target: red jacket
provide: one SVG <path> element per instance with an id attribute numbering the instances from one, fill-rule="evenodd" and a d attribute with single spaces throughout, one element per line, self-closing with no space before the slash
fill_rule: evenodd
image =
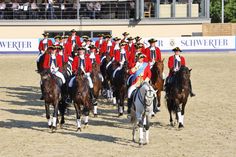
<path id="1" fill-rule="evenodd" d="M 150 64 L 149 63 L 146 63 L 146 64 L 148 64 L 144 70 L 143 72 L 142 80 L 145 80 L 147 78 L 151 79 L 151 70 L 150 70 Z M 138 77 L 132 82 L 132 85 L 135 84 L 138 81 Z M 130 71 L 130 73 L 135 75 L 135 72 L 133 73 Z M 145 63 L 145 62 L 144 62 Z"/>
<path id="2" fill-rule="evenodd" d="M 135 51 L 135 47 L 133 42 L 130 48 L 129 44 L 129 42 L 125 47 L 125 48 L 129 54 L 136 52 Z"/>
<path id="3" fill-rule="evenodd" d="M 90 59 L 88 55 L 85 55 L 85 68 L 84 69 L 86 73 L 89 72 L 93 71 L 92 70 L 92 64 Z M 73 61 L 72 64 L 72 70 L 75 74 L 77 71 L 79 66 L 80 60 L 79 56 L 75 56 Z"/>
<path id="4" fill-rule="evenodd" d="M 82 45 L 80 38 L 81 37 L 76 35 L 75 38 L 77 46 L 81 47 Z M 72 44 L 72 37 L 71 35 L 68 39 L 68 43 L 69 42 Z M 71 46 L 72 46 L 72 45 L 71 45 Z"/>
<path id="5" fill-rule="evenodd" d="M 99 54 L 95 54 L 95 61 L 99 66 L 100 64 L 100 55 Z M 92 59 L 90 57 L 91 62 L 92 64 Z"/>
<path id="6" fill-rule="evenodd" d="M 69 59 L 69 57 L 64 51 L 63 55 L 58 54 L 59 57 L 62 63 L 67 63 Z"/>
<path id="7" fill-rule="evenodd" d="M 102 44 L 100 52 L 102 54 L 107 52 L 107 46 L 108 42 L 106 41 L 105 40 Z M 113 52 L 114 48 L 113 43 L 111 47 L 110 45 L 110 51 L 108 52 L 112 58 L 114 56 Z"/>
<path id="8" fill-rule="evenodd" d="M 95 42 L 95 45 L 98 49 L 101 49 L 102 44 L 100 45 L 100 39 L 99 39 Z M 102 43 L 103 43 L 103 42 Z"/>
<path id="9" fill-rule="evenodd" d="M 51 55 L 47 53 L 46 52 L 43 64 L 43 68 L 46 69 L 50 69 L 51 65 Z M 56 67 L 59 67 L 59 69 L 62 68 L 63 63 L 62 62 L 61 56 L 57 54 L 56 55 Z"/>
<path id="10" fill-rule="evenodd" d="M 143 60 L 146 62 L 151 62 L 152 61 L 150 47 L 149 47 L 145 49 L 145 53 L 144 53 L 146 56 L 147 57 Z M 157 47 L 155 48 L 156 54 L 155 62 L 156 61 L 162 60 L 161 59 L 161 53 L 159 48 Z"/>
<path id="11" fill-rule="evenodd" d="M 174 55 L 172 56 L 170 56 L 168 62 L 168 67 L 171 71 L 174 67 L 174 62 L 175 58 Z M 185 58 L 182 56 L 180 56 L 181 62 L 181 66 L 185 66 L 186 62 L 185 63 Z"/>
<path id="12" fill-rule="evenodd" d="M 44 39 L 43 38 L 40 42 L 38 47 L 39 51 L 45 51 L 45 48 L 43 42 Z M 54 45 L 53 44 L 51 40 L 50 39 L 46 39 L 48 40 L 47 43 L 47 47 Z"/>
<path id="13" fill-rule="evenodd" d="M 66 42 L 64 45 L 64 54 L 68 55 L 66 56 L 71 56 L 72 48 L 72 43 L 70 42 Z"/>
<path id="14" fill-rule="evenodd" d="M 114 57 L 116 61 L 120 62 L 121 61 L 120 58 L 121 60 L 121 55 L 120 50 L 116 50 L 115 56 Z M 125 50 L 126 51 L 125 56 L 126 54 L 126 61 L 129 62 L 129 53 Z"/>

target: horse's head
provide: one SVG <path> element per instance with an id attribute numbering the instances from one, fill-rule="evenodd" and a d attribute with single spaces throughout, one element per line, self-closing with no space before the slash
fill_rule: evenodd
<path id="1" fill-rule="evenodd" d="M 153 101 L 156 96 L 156 92 L 149 83 L 145 82 L 144 83 L 143 85 L 146 91 L 145 93 L 144 100 L 146 107 L 146 111 L 149 111 L 150 109 L 151 106 L 152 108 Z"/>
<path id="2" fill-rule="evenodd" d="M 179 78 L 180 76 L 183 81 L 186 80 L 188 80 L 186 81 L 190 80 L 190 73 L 192 69 L 189 69 L 189 68 L 185 66 L 181 66 L 180 70 L 178 71 L 179 75 Z"/>
<path id="3" fill-rule="evenodd" d="M 160 60 L 154 63 L 156 64 L 153 65 L 154 69 L 155 67 L 159 74 L 162 74 L 164 70 L 164 59 L 162 60 Z"/>
<path id="4" fill-rule="evenodd" d="M 49 70 L 45 70 L 40 73 L 41 79 L 42 82 L 46 80 L 49 80 L 51 77 L 50 71 Z"/>
<path id="5" fill-rule="evenodd" d="M 107 63 L 111 61 L 111 56 L 109 54 L 105 54 L 106 58 L 105 58 Z"/>

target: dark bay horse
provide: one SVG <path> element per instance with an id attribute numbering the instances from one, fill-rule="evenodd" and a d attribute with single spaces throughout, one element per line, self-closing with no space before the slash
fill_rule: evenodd
<path id="1" fill-rule="evenodd" d="M 99 65 L 97 63 L 93 63 L 92 71 L 91 74 L 91 78 L 93 82 L 94 87 L 93 85 L 94 95 L 95 99 L 97 100 L 101 89 L 102 89 L 102 81 Z M 97 114 L 97 102 L 96 102 L 92 105 L 94 105 L 94 115 L 96 118 Z"/>
<path id="2" fill-rule="evenodd" d="M 128 71 L 127 73 L 128 67 L 127 62 L 125 62 L 122 68 L 122 69 L 116 71 L 113 75 L 113 82 L 112 80 L 113 90 L 114 96 L 118 105 L 118 116 L 122 116 L 124 112 L 124 105 L 125 97 L 127 94 L 127 85 L 126 85 L 128 77 Z"/>
<path id="3" fill-rule="evenodd" d="M 81 131 L 81 115 L 83 114 L 85 115 L 84 119 L 84 123 L 86 127 L 88 124 L 88 119 L 89 113 L 92 107 L 92 102 L 90 98 L 89 89 L 88 81 L 87 78 L 84 77 L 84 74 L 80 68 L 79 68 L 76 76 L 75 83 L 74 97 L 73 97 L 75 109 L 76 110 L 77 126 L 77 131 Z"/>
<path id="4" fill-rule="evenodd" d="M 61 119 L 60 123 L 61 125 L 64 124 L 64 116 L 66 105 L 61 100 L 62 96 L 60 87 L 57 79 L 59 79 L 54 76 L 47 70 L 45 70 L 40 73 L 41 77 L 42 85 L 42 91 L 44 98 L 45 103 L 46 117 L 48 121 L 48 125 L 52 130 L 53 133 L 56 130 L 58 121 L 58 110 L 59 110 L 61 115 Z M 50 104 L 52 104 L 54 108 L 53 117 L 52 121 L 50 118 Z"/>
<path id="5" fill-rule="evenodd" d="M 185 126 L 183 125 L 185 108 L 190 92 L 189 81 L 190 83 L 190 73 L 192 69 L 187 68 L 189 67 L 183 66 L 182 66 L 179 71 L 178 71 L 172 76 L 173 78 L 173 83 L 171 83 L 169 93 L 166 98 L 167 104 L 168 109 L 170 117 L 170 122 L 173 127 L 174 125 L 172 117 L 172 113 L 174 113 L 176 116 L 176 120 L 178 121 L 179 125 L 178 127 L 181 128 Z"/>
<path id="6" fill-rule="evenodd" d="M 163 87 L 164 83 L 163 77 L 162 74 L 163 76 L 164 66 L 164 59 L 162 60 L 158 60 L 160 61 L 155 62 L 151 69 L 152 76 L 151 77 L 151 83 L 153 88 L 157 91 L 157 96 L 155 100 L 154 98 L 154 112 L 155 112 L 159 111 L 161 104 L 161 91 L 163 91 Z"/>
<path id="7" fill-rule="evenodd" d="M 105 94 L 107 98 L 111 98 L 112 93 L 111 90 L 109 83 L 108 75 L 107 70 L 109 66 L 111 63 L 111 58 L 109 54 L 106 54 L 104 53 L 101 58 L 101 62 L 100 69 L 102 75 L 104 79 L 103 83 L 103 87 L 102 92 L 103 90 L 103 96 L 105 96 Z"/>

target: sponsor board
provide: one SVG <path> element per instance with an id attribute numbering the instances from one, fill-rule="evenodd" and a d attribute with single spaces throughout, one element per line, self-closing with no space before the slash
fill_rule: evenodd
<path id="1" fill-rule="evenodd" d="M 180 37 L 170 38 L 172 37 L 166 38 L 154 38 L 157 40 L 156 45 L 156 46 L 160 48 L 162 52 L 170 52 L 173 48 L 178 46 L 182 50 L 186 52 L 218 52 L 223 51 L 221 52 L 230 51 L 235 51 L 236 53 L 236 36 L 215 36 L 213 37 Z M 38 46 L 40 39 L 0 39 L 0 54 L 8 54 L 12 53 L 19 54 L 23 53 L 25 54 L 34 53 L 38 53 Z M 148 40 L 151 38 L 145 38 L 141 41 L 143 41 L 146 47 L 150 46 Z M 94 41 L 96 40 L 94 37 Z"/>

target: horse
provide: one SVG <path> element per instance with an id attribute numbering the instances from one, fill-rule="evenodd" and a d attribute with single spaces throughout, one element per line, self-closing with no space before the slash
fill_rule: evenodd
<path id="1" fill-rule="evenodd" d="M 74 98 L 73 96 L 75 111 L 76 109 L 77 127 L 77 131 L 81 131 L 81 115 L 83 114 L 85 115 L 84 122 L 86 128 L 88 124 L 88 119 L 89 113 L 92 107 L 92 103 L 90 99 L 89 90 L 88 82 L 87 78 L 85 78 L 83 71 L 79 68 L 76 76 L 75 83 Z"/>
<path id="2" fill-rule="evenodd" d="M 133 141 L 135 142 L 135 132 L 138 127 L 139 129 L 139 145 L 148 144 L 149 142 L 149 136 L 150 120 L 153 109 L 153 101 L 156 96 L 156 92 L 148 82 L 144 82 L 135 92 L 134 94 L 132 107 L 131 110 L 131 121 L 133 124 L 133 129 L 132 133 L 133 137 Z M 145 132 L 145 137 L 144 135 Z M 145 139 L 145 144 L 144 142 Z"/>
<path id="3" fill-rule="evenodd" d="M 124 105 L 125 97 L 127 94 L 127 87 L 126 83 L 128 78 L 128 71 L 127 73 L 128 67 L 127 63 L 126 61 L 122 67 L 122 69 L 118 70 L 113 73 L 113 81 L 112 81 L 114 97 L 115 97 L 116 101 L 118 104 L 118 116 L 122 116 L 124 111 Z"/>
<path id="4" fill-rule="evenodd" d="M 58 78 L 55 77 L 57 76 L 53 76 L 48 70 L 45 70 L 40 73 L 41 77 L 42 87 L 42 91 L 44 98 L 45 103 L 46 117 L 48 121 L 48 125 L 50 129 L 51 127 L 52 132 L 55 132 L 57 128 L 58 118 L 58 110 L 59 110 L 61 115 L 61 119 L 60 124 L 63 125 L 65 121 L 64 120 L 64 115 L 66 106 L 64 105 L 66 104 L 61 101 L 62 96 L 61 95 L 61 90 L 60 86 L 58 82 Z M 53 120 L 50 119 L 50 104 L 52 104 L 54 108 L 53 116 Z"/>
<path id="5" fill-rule="evenodd" d="M 97 63 L 93 63 L 92 67 L 91 78 L 93 82 L 94 88 L 93 86 L 94 94 L 95 99 L 98 99 L 99 94 L 102 87 L 102 80 L 100 71 L 99 67 Z M 97 102 L 93 104 L 94 106 L 94 115 L 96 118 L 97 114 Z"/>
<path id="6" fill-rule="evenodd" d="M 181 66 L 180 70 L 175 73 L 172 77 L 173 81 L 174 82 L 170 84 L 170 89 L 169 93 L 166 97 L 167 107 L 169 112 L 170 118 L 170 122 L 171 126 L 174 126 L 172 117 L 172 113 L 175 113 L 176 117 L 176 121 L 177 120 L 179 124 L 178 128 L 182 128 L 184 127 L 183 123 L 184 119 L 185 105 L 186 107 L 187 102 L 190 92 L 189 81 L 190 83 L 190 73 L 192 69 L 189 69 L 189 68 L 185 66 Z"/>
<path id="7" fill-rule="evenodd" d="M 156 95 L 157 93 L 157 97 L 158 98 L 154 99 L 154 113 L 158 111 L 159 111 L 161 104 L 161 91 L 163 91 L 163 87 L 164 83 L 163 77 L 162 77 L 164 69 L 164 59 L 162 60 L 158 60 L 160 61 L 155 62 L 151 69 L 151 73 L 152 73 L 151 77 L 151 81 L 152 87 L 157 91 Z"/>

